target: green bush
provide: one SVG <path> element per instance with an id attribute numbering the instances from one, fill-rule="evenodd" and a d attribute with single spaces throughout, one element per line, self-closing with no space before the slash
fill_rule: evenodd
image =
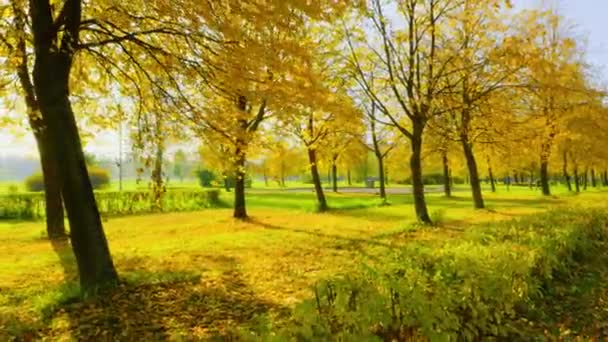
<path id="1" fill-rule="evenodd" d="M 215 175 L 212 171 L 208 170 L 204 169 L 206 170 L 200 170 L 196 172 L 197 177 L 199 180 L 199 184 L 203 187 L 211 187 L 214 180 L 216 180 L 216 176 Z"/>
<path id="2" fill-rule="evenodd" d="M 102 168 L 94 166 L 87 166 L 89 176 L 93 189 L 101 189 L 108 186 L 110 183 L 110 175 L 108 171 Z M 37 172 L 26 178 L 25 182 L 25 186 L 28 191 L 37 192 L 44 191 L 44 182 L 42 173 Z"/>
<path id="3" fill-rule="evenodd" d="M 28 191 L 37 192 L 44 191 L 44 185 L 42 173 L 38 172 L 33 174 L 26 178 L 25 182 L 25 186 Z"/>
<path id="4" fill-rule="evenodd" d="M 92 187 L 95 189 L 101 189 L 108 186 L 110 183 L 110 176 L 109 172 L 105 169 L 95 166 L 88 166 L 87 168 Z"/>
<path id="5" fill-rule="evenodd" d="M 322 282 L 315 288 L 315 297 L 296 306 L 293 320 L 273 335 L 286 339 L 307 340 L 429 340 L 433 341 L 507 339 L 517 335 L 517 331 L 511 324 L 517 316 L 522 314 L 549 289 L 552 278 L 576 268 L 576 263 L 596 253 L 602 241 L 608 239 L 608 216 L 605 212 L 582 209 L 554 211 L 533 217 L 472 228 L 461 238 L 439 242 L 420 242 L 409 244 L 379 262 L 372 263 L 358 273 Z M 266 337 L 263 326 L 259 337 Z"/>

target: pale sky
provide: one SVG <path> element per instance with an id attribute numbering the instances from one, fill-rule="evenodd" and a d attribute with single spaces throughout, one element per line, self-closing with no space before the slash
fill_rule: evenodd
<path id="1" fill-rule="evenodd" d="M 574 26 L 577 37 L 584 39 L 581 45 L 586 47 L 588 59 L 604 82 L 608 82 L 608 25 L 606 17 L 608 10 L 608 0 L 557 0 L 558 7 L 560 14 L 566 17 Z M 35 143 L 31 132 L 24 130 L 16 133 L 0 127 L 0 157 L 8 155 L 20 156 L 29 156 L 36 158 L 37 154 Z M 95 137 L 87 141 L 85 148 L 88 152 L 109 157 L 116 157 L 118 153 L 118 139 L 115 131 L 98 132 Z M 545 0 L 511 0 L 516 8 L 525 8 L 536 7 L 545 2 L 556 2 Z M 0 112 L 0 116 L 6 115 Z M 0 106 L 0 111 L 4 110 Z"/>

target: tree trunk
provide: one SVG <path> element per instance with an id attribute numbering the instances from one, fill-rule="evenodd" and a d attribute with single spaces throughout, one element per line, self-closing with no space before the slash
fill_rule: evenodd
<path id="1" fill-rule="evenodd" d="M 603 184 L 604 186 L 608 186 L 608 172 L 606 169 L 603 173 Z"/>
<path id="2" fill-rule="evenodd" d="M 588 187 L 588 167 L 586 167 L 584 171 L 583 178 L 583 190 L 585 190 L 586 191 Z"/>
<path id="3" fill-rule="evenodd" d="M 72 0 L 65 3 L 65 16 L 60 49 L 55 47 L 54 23 L 49 1 L 30 1 L 30 11 L 35 48 L 34 85 L 44 124 L 47 128 L 50 154 L 57 162 L 60 174 L 62 194 L 70 226 L 71 243 L 78 266 L 81 290 L 85 295 L 94 294 L 102 288 L 115 286 L 119 280 L 109 250 L 88 173 L 76 122 L 69 98 L 69 81 L 73 55 L 80 25 L 81 2 Z"/>
<path id="4" fill-rule="evenodd" d="M 42 119 L 38 116 L 39 107 L 31 77 L 28 65 L 25 36 L 25 29 L 26 15 L 13 1 L 15 21 L 14 19 L 15 29 L 19 32 L 24 32 L 17 37 L 16 49 L 19 59 L 19 63 L 17 67 L 17 75 L 19 79 L 21 87 L 24 93 L 24 101 L 26 105 L 29 125 L 33 131 L 39 153 L 45 192 L 45 202 L 46 224 L 47 235 L 51 239 L 62 239 L 66 237 L 64 218 L 64 211 L 61 193 L 61 181 L 58 162 L 51 154 L 49 147 L 52 143 L 49 140 L 47 129 L 44 124 Z"/>
<path id="5" fill-rule="evenodd" d="M 591 177 L 592 187 L 595 188 L 597 187 L 597 182 L 596 177 L 595 170 L 593 167 L 591 170 Z"/>
<path id="6" fill-rule="evenodd" d="M 67 236 L 64 221 L 64 210 L 61 192 L 61 182 L 59 165 L 56 159 L 52 158 L 49 148 L 51 143 L 47 141 L 46 137 L 39 137 L 39 132 L 35 135 L 39 152 L 45 190 L 46 229 L 49 239 L 62 239 Z"/>
<path id="7" fill-rule="evenodd" d="M 485 207 L 482 194 L 481 187 L 476 160 L 473 152 L 471 143 L 468 140 L 468 135 L 464 134 L 461 137 L 461 141 L 467 165 L 470 180 L 470 184 L 473 198 L 474 206 L 477 209 L 481 209 Z"/>
<path id="8" fill-rule="evenodd" d="M 224 181 L 224 187 L 226 192 L 230 192 L 230 185 L 228 177 L 226 173 L 227 172 L 223 172 L 222 174 Z"/>
<path id="9" fill-rule="evenodd" d="M 530 172 L 529 187 L 531 190 L 534 186 L 534 171 L 532 170 Z"/>
<path id="10" fill-rule="evenodd" d="M 270 186 L 269 185 L 268 182 L 267 171 L 266 173 L 266 168 L 263 168 L 263 175 L 265 186 L 266 187 Z"/>
<path id="11" fill-rule="evenodd" d="M 567 185 L 568 189 L 568 191 L 572 191 L 571 179 L 569 174 L 568 171 L 568 164 L 567 153 L 565 150 L 563 153 L 563 175 Z"/>
<path id="12" fill-rule="evenodd" d="M 351 186 L 352 186 L 351 171 L 349 168 L 347 171 L 347 177 L 348 185 Z"/>
<path id="13" fill-rule="evenodd" d="M 280 178 L 281 183 L 281 187 L 286 187 L 285 180 L 285 166 L 284 161 L 281 161 L 281 180 Z"/>
<path id="14" fill-rule="evenodd" d="M 234 177 L 235 177 L 234 194 L 234 206 L 233 217 L 239 219 L 247 219 L 248 215 L 246 210 L 245 189 L 245 181 L 246 177 L 245 168 L 246 157 L 244 152 L 240 148 L 236 148 L 236 159 Z"/>
<path id="15" fill-rule="evenodd" d="M 574 174 L 575 184 L 576 192 L 579 193 L 580 191 L 580 179 L 578 171 L 578 167 L 575 163 L 574 168 Z"/>
<path id="16" fill-rule="evenodd" d="M 416 214 L 418 221 L 427 224 L 431 224 L 432 222 L 428 213 L 425 198 L 422 170 L 422 162 L 421 160 L 423 132 L 424 128 L 424 123 L 419 120 L 413 120 L 413 128 L 411 140 L 411 147 L 412 153 L 410 159 L 410 165 L 412 178 L 413 194 Z"/>
<path id="17" fill-rule="evenodd" d="M 377 163 L 378 161 L 379 187 L 379 191 L 380 197 L 381 199 L 386 200 L 387 196 L 386 195 L 385 176 L 384 169 L 384 159 L 382 155 L 378 153 L 376 153 Z"/>
<path id="18" fill-rule="evenodd" d="M 496 182 L 494 178 L 493 171 L 491 165 L 491 160 L 489 156 L 487 156 L 488 168 L 488 175 L 490 182 L 491 186 L 491 190 L 494 194 L 496 191 Z"/>
<path id="19" fill-rule="evenodd" d="M 312 148 L 308 148 L 308 154 L 311 171 L 312 178 L 316 194 L 318 207 L 318 211 L 323 212 L 327 211 L 328 207 L 322 186 L 317 164 L 316 155 L 316 151 Z"/>
<path id="20" fill-rule="evenodd" d="M 336 193 L 338 192 L 338 186 L 337 181 L 338 183 L 337 176 L 337 157 L 334 156 L 333 160 L 332 161 L 332 166 L 331 170 L 333 186 L 333 192 Z"/>
<path id="21" fill-rule="evenodd" d="M 543 158 L 541 158 L 540 169 L 540 181 L 542 190 L 542 194 L 545 196 L 551 196 L 549 180 L 548 167 L 548 161 Z"/>
<path id="22" fill-rule="evenodd" d="M 451 197 L 451 182 L 450 175 L 449 162 L 448 157 L 446 152 L 445 150 L 442 154 L 443 173 L 444 189 L 444 193 L 446 197 Z"/>
<path id="23" fill-rule="evenodd" d="M 155 211 L 162 211 L 162 197 L 164 190 L 163 177 L 163 171 L 162 167 L 164 150 L 163 152 L 163 143 L 161 142 L 162 138 L 157 140 L 156 153 L 154 162 L 154 166 L 151 177 L 152 181 L 152 187 L 153 201 L 152 206 Z M 158 134 L 162 134 L 161 130 L 159 125 L 157 125 Z M 158 123 L 158 117 L 157 120 Z"/>

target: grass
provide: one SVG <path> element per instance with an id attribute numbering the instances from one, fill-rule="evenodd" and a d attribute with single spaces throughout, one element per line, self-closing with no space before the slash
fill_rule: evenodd
<path id="1" fill-rule="evenodd" d="M 471 225 L 502 220 L 543 211 L 556 206 L 596 206 L 605 203 L 608 193 L 596 189 L 574 197 L 557 188 L 559 196 L 544 198 L 528 188 L 499 189 L 497 194 L 486 193 L 487 210 L 473 210 L 467 188 L 459 187 L 454 198 L 446 198 L 439 194 L 428 194 L 429 211 L 442 221 L 437 229 L 419 229 L 415 223 L 411 195 L 390 196 L 390 206 L 380 206 L 380 201 L 373 195 L 328 193 L 329 204 L 334 210 L 324 214 L 314 213 L 314 197 L 313 193 L 251 192 L 248 196 L 250 222 L 233 221 L 230 209 L 215 209 L 189 213 L 176 213 L 110 218 L 104 225 L 118 271 L 128 283 L 111 297 L 83 303 L 72 303 L 78 291 L 73 257 L 68 245 L 52 245 L 43 238 L 44 224 L 40 222 L 0 222 L 0 239 L 3 251 L 0 255 L 0 340 L 3 331 L 23 337 L 43 335 L 52 339 L 72 338 L 87 339 L 119 329 L 132 338 L 172 337 L 182 335 L 202 337 L 225 332 L 229 327 L 254 324 L 256 315 L 266 312 L 279 317 L 290 307 L 311 295 L 311 287 L 316 281 L 356 268 L 364 255 L 382 255 L 401 245 L 423 240 L 440 240 L 457 238 Z M 115 315 L 126 315 L 116 322 Z M 222 199 L 231 201 L 225 192 Z"/>

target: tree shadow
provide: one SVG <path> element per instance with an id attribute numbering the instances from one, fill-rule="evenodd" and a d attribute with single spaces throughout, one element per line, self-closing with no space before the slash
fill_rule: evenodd
<path id="1" fill-rule="evenodd" d="M 250 218 L 249 222 L 262 228 L 272 230 L 288 231 L 288 232 L 304 234 L 329 240 L 332 244 L 330 247 L 338 249 L 344 249 L 361 251 L 361 247 L 365 245 L 393 249 L 398 248 L 398 246 L 379 241 L 373 238 L 354 238 L 333 234 L 329 234 L 317 231 L 313 231 L 300 228 L 291 228 L 274 225 L 260 221 L 254 218 Z"/>
<path id="2" fill-rule="evenodd" d="M 118 287 L 92 298 L 81 300 L 77 298 L 54 307 L 46 319 L 47 325 L 38 334 L 47 338 L 63 338 L 67 336 L 75 340 L 140 341 L 160 341 L 176 339 L 207 339 L 215 336 L 220 339 L 229 338 L 237 328 L 255 328 L 258 316 L 270 312 L 282 314 L 288 309 L 277 304 L 258 298 L 245 282 L 239 270 L 239 263 L 235 258 L 213 255 L 203 255 L 213 266 L 213 271 L 221 270 L 220 276 L 206 277 L 191 270 L 164 269 L 152 271 L 146 268 L 147 263 L 145 258 L 134 258 L 118 259 L 117 264 L 123 281 Z M 75 269 L 73 258 L 65 257 L 69 248 L 69 244 L 64 243 L 56 245 L 66 273 L 72 280 Z"/>

